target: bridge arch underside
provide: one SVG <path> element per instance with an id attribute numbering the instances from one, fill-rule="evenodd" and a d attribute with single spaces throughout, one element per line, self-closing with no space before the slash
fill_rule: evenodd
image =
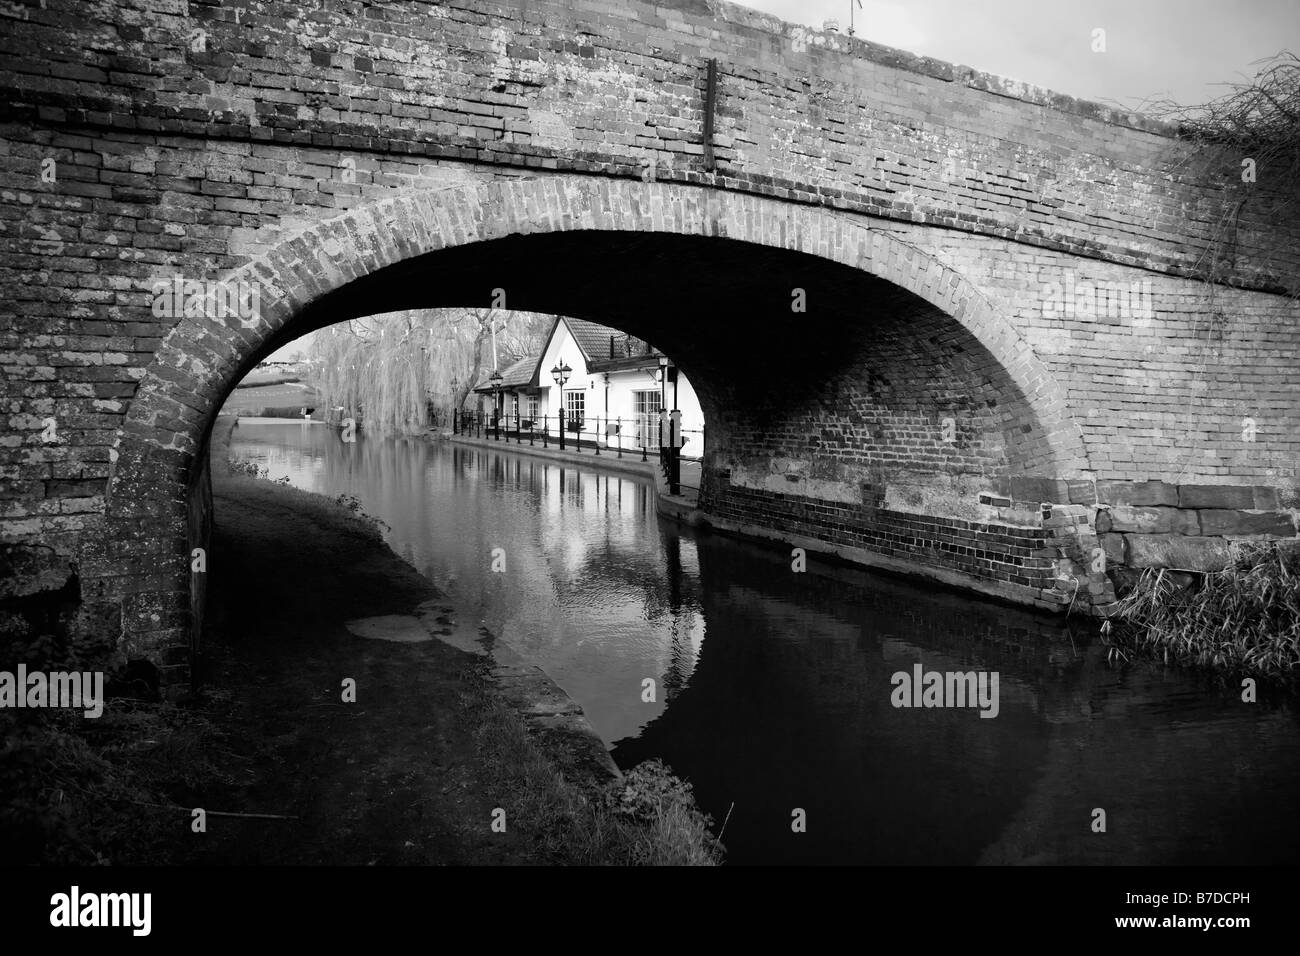
<path id="1" fill-rule="evenodd" d="M 202 452 L 217 409 L 241 376 L 268 352 L 308 332 L 356 317 L 406 309 L 487 306 L 498 288 L 505 292 L 504 308 L 589 318 L 646 339 L 667 353 L 693 382 L 708 428 L 700 506 L 712 526 L 898 571 L 913 572 L 1015 601 L 1059 607 L 1044 596 L 1052 586 L 1052 561 L 1041 558 L 1044 534 L 1034 513 L 1023 528 L 1006 528 L 1005 515 L 979 504 L 980 493 L 995 491 L 1014 478 L 1061 479 L 1080 459 L 1068 440 L 1069 424 L 1047 381 L 1032 401 L 1017 377 L 1041 383 L 1037 366 L 1015 336 L 994 336 L 1021 367 L 998 358 L 987 345 L 989 306 L 963 291 L 958 318 L 928 299 L 941 297 L 929 286 L 914 292 L 878 275 L 819 255 L 713 235 L 576 229 L 497 237 L 410 256 L 347 281 L 278 316 L 287 306 L 272 301 L 266 330 L 234 329 L 202 319 L 196 340 L 226 355 L 219 367 L 195 360 L 192 345 L 163 344 L 123 428 L 108 499 L 109 551 L 159 539 L 159 521 L 172 550 L 154 560 L 174 572 L 174 587 L 163 588 L 165 573 L 151 575 L 144 590 L 123 581 L 121 653 L 185 669 L 195 617 L 187 558 L 195 539 L 184 504 L 198 485 Z M 957 301 L 955 276 L 942 293 Z M 925 261 L 911 272 L 926 276 Z"/>
<path id="2" fill-rule="evenodd" d="M 351 317 L 403 309 L 484 306 L 499 289 L 509 309 L 567 315 L 601 322 L 652 342 L 682 368 L 695 386 L 709 422 L 709 467 L 721 470 L 767 459 L 789 463 L 783 475 L 854 480 L 853 475 L 976 476 L 989 479 L 1010 474 L 1052 474 L 1057 458 L 1034 408 L 1003 366 L 966 328 L 938 307 L 883 278 L 821 257 L 719 237 L 580 231 L 492 240 L 427 254 L 374 273 L 316 301 L 282 330 L 275 344 Z"/>

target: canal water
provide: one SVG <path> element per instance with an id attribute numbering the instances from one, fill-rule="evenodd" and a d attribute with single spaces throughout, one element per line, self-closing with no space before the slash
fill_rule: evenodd
<path id="1" fill-rule="evenodd" d="M 323 426 L 243 422 L 233 435 L 231 456 L 256 462 L 301 488 L 333 496 L 350 493 L 392 527 L 386 537 L 394 550 L 479 617 L 500 640 L 543 669 L 580 704 L 622 768 L 656 756 L 693 784 L 699 803 L 721 826 L 732 863 L 995 864 L 1291 864 L 1300 858 L 1300 731 L 1294 699 L 1265 695 L 1254 705 L 1240 701 L 1240 689 L 1151 664 L 1112 666 L 1087 628 L 887 577 L 810 562 L 808 573 L 793 573 L 789 553 L 678 527 L 657 517 L 647 480 L 500 450 L 408 439 L 359 438 L 351 445 Z M 926 671 L 998 674 L 997 717 L 981 717 L 979 707 L 895 707 L 893 674 L 913 675 L 916 664 Z M 490 570 L 497 547 L 506 572 Z"/>

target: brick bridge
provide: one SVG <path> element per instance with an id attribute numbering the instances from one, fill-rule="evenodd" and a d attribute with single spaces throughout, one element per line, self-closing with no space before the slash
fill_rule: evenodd
<path id="1" fill-rule="evenodd" d="M 933 60 L 791 25 L 715 0 L 514 0 L 265 2 L 261 0 L 11 0 L 1 8 L 0 227 L 6 418 L 0 448 L 3 555 L 0 616 L 11 637 L 53 632 L 121 658 L 149 658 L 182 676 L 203 590 L 188 554 L 204 538 L 206 442 L 216 409 L 241 376 L 269 352 L 307 331 L 355 316 L 415 307 L 486 306 L 501 289 L 507 307 L 588 317 L 649 339 L 670 354 L 695 382 L 710 427 L 701 502 L 712 523 L 1038 606 L 1102 608 L 1141 566 L 1214 567 L 1233 537 L 1292 537 L 1300 421 L 1300 318 L 1294 297 L 1300 245 L 1295 226 L 1270 220 L 1267 170 L 1243 185 L 1236 157 L 1208 162 L 1161 124 Z M 256 293 L 258 309 L 228 316 L 155 294 L 175 279 Z"/>

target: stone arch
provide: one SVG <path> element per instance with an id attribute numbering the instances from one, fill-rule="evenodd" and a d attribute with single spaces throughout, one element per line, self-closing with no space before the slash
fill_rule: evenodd
<path id="1" fill-rule="evenodd" d="M 932 257 L 864 221 L 815 207 L 673 183 L 642 183 L 581 176 L 555 175 L 523 180 L 502 180 L 399 193 L 307 228 L 222 278 L 227 282 L 252 281 L 261 289 L 261 314 L 249 323 L 229 324 L 200 317 L 183 317 L 167 334 L 143 377 L 115 442 L 106 502 L 107 543 L 111 554 L 155 557 L 159 572 L 117 582 L 127 653 L 155 653 L 159 647 L 172 648 L 164 662 L 180 664 L 180 648 L 188 644 L 189 584 L 183 542 L 191 472 L 219 403 L 246 367 L 278 341 L 294 318 L 325 296 L 391 266 L 427 254 L 509 237 L 582 231 L 653 233 L 722 238 L 812 256 L 871 274 L 933 305 L 988 352 L 1035 418 L 1019 460 L 1029 471 L 1058 478 L 1074 477 L 1087 467 L 1081 431 L 1068 412 L 1065 394 L 1014 327 L 968 280 Z"/>

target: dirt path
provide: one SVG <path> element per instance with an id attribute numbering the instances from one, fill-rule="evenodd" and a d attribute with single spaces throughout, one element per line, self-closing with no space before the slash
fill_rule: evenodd
<path id="1" fill-rule="evenodd" d="M 214 531 L 209 556 L 209 607 L 203 647 L 208 666 L 206 683 L 217 724 L 228 734 L 230 785 L 220 793 L 193 794 L 193 803 L 214 810 L 292 815 L 300 819 L 267 821 L 209 817 L 207 833 L 192 839 L 193 863 L 476 864 L 532 862 L 528 834 L 491 832 L 494 773 L 476 747 L 463 705 L 474 692 L 475 657 L 435 640 L 406 644 L 357 637 L 343 623 L 376 615 L 409 614 L 424 602 L 441 600 L 435 588 L 379 541 L 349 527 L 349 522 L 322 509 L 304 509 L 294 491 L 244 478 L 216 482 Z M 432 616 L 461 641 L 473 639 L 476 622 L 457 622 L 451 606 L 434 604 Z M 356 681 L 356 703 L 342 702 L 343 679 Z"/>

